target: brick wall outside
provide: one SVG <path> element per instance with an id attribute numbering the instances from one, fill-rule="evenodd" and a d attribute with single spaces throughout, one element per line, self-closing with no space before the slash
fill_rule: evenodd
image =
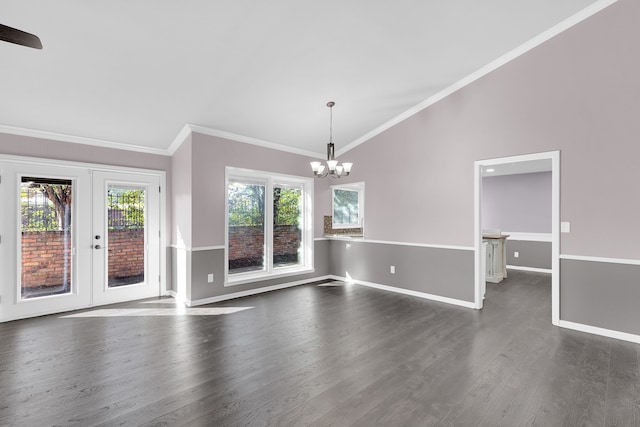
<path id="1" fill-rule="evenodd" d="M 65 236 L 63 231 L 29 231 L 22 233 L 22 287 L 27 288 L 45 286 L 58 286 L 64 283 L 64 265 L 63 261 L 65 254 Z M 132 230 L 110 230 L 109 235 L 109 276 L 118 278 L 136 276 L 144 274 L 144 230 L 130 229 Z M 67 257 L 70 253 L 70 244 L 66 251 Z"/>
<path id="2" fill-rule="evenodd" d="M 264 241 L 263 231 L 262 227 L 242 226 L 229 227 L 229 261 L 231 269 L 249 267 L 262 265 Z M 276 262 L 297 260 L 298 252 L 301 240 L 301 230 L 296 226 L 284 225 L 274 226 L 274 258 Z"/>
<path id="3" fill-rule="evenodd" d="M 65 268 L 63 260 L 65 256 L 65 234 L 63 231 L 31 231 L 22 233 L 22 287 L 27 288 L 43 286 L 59 286 L 66 283 L 64 283 Z M 70 263 L 67 264 L 67 283 L 70 283 Z M 69 257 L 71 249 L 71 244 L 67 242 L 68 246 L 66 256 Z M 71 236 L 68 233 L 67 239 Z"/>
<path id="4" fill-rule="evenodd" d="M 110 230 L 108 237 L 109 265 L 109 278 L 124 278 L 144 275 L 144 229 L 127 229 L 125 230 Z"/>
<path id="5" fill-rule="evenodd" d="M 30 231 L 22 233 L 22 287 L 27 288 L 45 286 L 58 286 L 63 284 L 64 268 L 63 258 L 65 253 L 64 242 L 64 231 Z M 109 277 L 122 278 L 144 275 L 144 230 L 131 229 L 129 230 L 110 230 L 109 235 Z M 264 240 L 261 227 L 230 227 L 229 250 L 230 268 L 250 267 L 262 264 Z M 274 227 L 274 262 L 295 262 L 298 258 L 298 251 L 301 240 L 301 232 L 297 226 L 280 225 Z M 67 255 L 71 252 L 67 248 Z"/>

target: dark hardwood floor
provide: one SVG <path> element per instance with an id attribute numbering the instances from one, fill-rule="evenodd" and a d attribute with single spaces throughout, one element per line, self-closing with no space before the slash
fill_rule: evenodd
<path id="1" fill-rule="evenodd" d="M 308 285 L 192 309 L 176 308 L 170 299 L 121 304 L 65 314 L 0 324 L 0 426 L 96 425 L 113 426 L 428 426 L 640 426 L 640 374 L 638 345 L 553 327 L 551 323 L 550 275 L 511 271 L 508 279 L 499 285 L 489 284 L 484 310 L 477 311 L 354 285 Z"/>

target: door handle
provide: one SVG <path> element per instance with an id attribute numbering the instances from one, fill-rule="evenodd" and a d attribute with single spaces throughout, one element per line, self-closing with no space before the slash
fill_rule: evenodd
<path id="1" fill-rule="evenodd" d="M 95 245 L 94 248 L 97 249 L 103 249 L 105 248 L 100 245 Z"/>

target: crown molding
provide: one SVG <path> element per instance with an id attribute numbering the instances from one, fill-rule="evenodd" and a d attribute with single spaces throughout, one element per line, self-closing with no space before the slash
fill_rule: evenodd
<path id="1" fill-rule="evenodd" d="M 167 149 L 167 154 L 172 156 L 191 134 L 191 129 L 188 125 L 184 125 L 181 130 Z"/>
<path id="2" fill-rule="evenodd" d="M 45 131 L 18 127 L 0 124 L 0 133 L 31 137 L 86 145 L 121 150 L 133 151 L 151 154 L 162 155 L 168 155 L 167 150 L 137 145 L 128 144 L 104 140 Z"/>
<path id="3" fill-rule="evenodd" d="M 599 0 L 568 18 L 486 65 L 476 71 L 397 116 L 336 151 L 336 156 L 340 156 L 352 149 L 371 139 L 403 121 L 411 117 L 439 101 L 524 54 L 559 34 L 567 30 L 618 1 L 619 0 Z"/>
<path id="4" fill-rule="evenodd" d="M 299 155 L 316 158 L 323 158 L 327 156 L 324 154 L 275 143 L 229 132 L 198 125 L 191 124 L 187 124 L 184 126 L 189 128 L 191 132 L 217 137 L 233 141 L 259 146 L 266 148 L 277 150 Z"/>

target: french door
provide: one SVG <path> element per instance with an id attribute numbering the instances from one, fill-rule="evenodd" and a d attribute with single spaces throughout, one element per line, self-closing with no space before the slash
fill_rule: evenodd
<path id="1" fill-rule="evenodd" d="M 160 185 L 158 176 L 94 171 L 93 176 L 93 278 L 93 303 L 97 305 L 155 296 L 159 295 L 160 284 L 159 261 L 159 191 Z"/>
<path id="2" fill-rule="evenodd" d="M 159 175 L 97 171 L 86 167 L 12 161 L 0 162 L 0 321 L 10 320 L 159 295 L 160 291 L 159 265 L 160 251 L 159 228 Z"/>

